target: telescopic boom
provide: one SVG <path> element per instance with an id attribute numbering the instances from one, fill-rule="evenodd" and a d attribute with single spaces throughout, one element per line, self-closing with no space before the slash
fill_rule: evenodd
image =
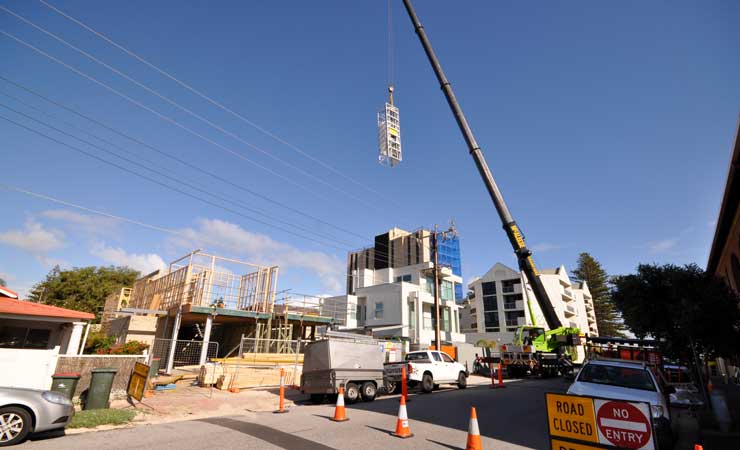
<path id="1" fill-rule="evenodd" d="M 450 84 L 446 77 L 439 61 L 435 54 L 423 27 L 411 4 L 410 0 L 403 0 L 406 9 L 440 85 L 465 140 L 471 155 L 485 184 L 491 198 L 495 206 L 507 235 L 514 249 L 520 269 L 524 272 L 531 286 L 537 301 L 544 314 L 548 327 L 554 329 L 561 327 L 561 323 L 548 296 L 533 260 L 531 250 L 527 248 L 523 235 L 513 218 L 493 177 L 480 148 L 460 107 Z"/>

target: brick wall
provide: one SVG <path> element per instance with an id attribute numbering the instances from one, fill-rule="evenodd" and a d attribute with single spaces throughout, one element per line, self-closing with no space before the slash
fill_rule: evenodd
<path id="1" fill-rule="evenodd" d="M 146 363 L 146 357 L 142 355 L 128 355 L 122 356 L 100 355 L 91 355 L 69 356 L 60 355 L 56 367 L 56 373 L 80 373 L 81 377 L 74 396 L 77 397 L 85 390 L 89 387 L 92 370 L 99 368 L 116 368 L 118 371 L 115 376 L 112 388 L 111 398 L 121 398 L 125 397 L 129 378 L 136 362 Z"/>

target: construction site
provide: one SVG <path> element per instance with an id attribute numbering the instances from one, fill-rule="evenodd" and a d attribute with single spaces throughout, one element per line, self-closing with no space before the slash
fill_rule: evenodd
<path id="1" fill-rule="evenodd" d="M 179 374 L 188 379 L 197 378 L 200 384 L 226 389 L 279 385 L 280 369 L 286 370 L 288 384 L 298 384 L 302 362 L 302 346 L 315 339 L 319 331 L 339 325 L 347 315 L 346 306 L 325 302 L 321 297 L 293 294 L 288 291 L 278 291 L 279 267 L 259 265 L 205 253 L 199 249 L 171 262 L 166 270 L 157 271 L 139 278 L 131 288 L 125 288 L 109 297 L 103 317 L 103 329 L 122 343 L 139 338 L 150 344 L 149 361 L 166 374 Z"/>

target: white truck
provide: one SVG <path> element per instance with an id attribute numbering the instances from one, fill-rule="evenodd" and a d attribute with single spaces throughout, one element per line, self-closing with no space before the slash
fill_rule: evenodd
<path id="1" fill-rule="evenodd" d="M 387 389 L 391 391 L 400 386 L 402 366 L 407 366 L 407 384 L 411 387 L 419 386 L 423 392 L 428 393 L 435 389 L 440 384 L 455 384 L 461 389 L 466 388 L 469 374 L 465 366 L 456 361 L 444 352 L 430 350 L 407 353 L 402 363 L 385 363 L 384 368 L 384 377 Z"/>

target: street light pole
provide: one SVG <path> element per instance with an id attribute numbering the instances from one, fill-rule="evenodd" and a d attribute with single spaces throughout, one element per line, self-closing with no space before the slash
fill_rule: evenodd
<path id="1" fill-rule="evenodd" d="M 440 319 L 440 299 L 439 292 L 440 286 L 438 260 L 438 232 L 436 224 L 431 237 L 431 244 L 433 255 L 434 285 L 434 294 L 435 316 L 436 320 L 435 323 L 435 346 L 436 350 L 441 351 L 441 342 Z"/>

